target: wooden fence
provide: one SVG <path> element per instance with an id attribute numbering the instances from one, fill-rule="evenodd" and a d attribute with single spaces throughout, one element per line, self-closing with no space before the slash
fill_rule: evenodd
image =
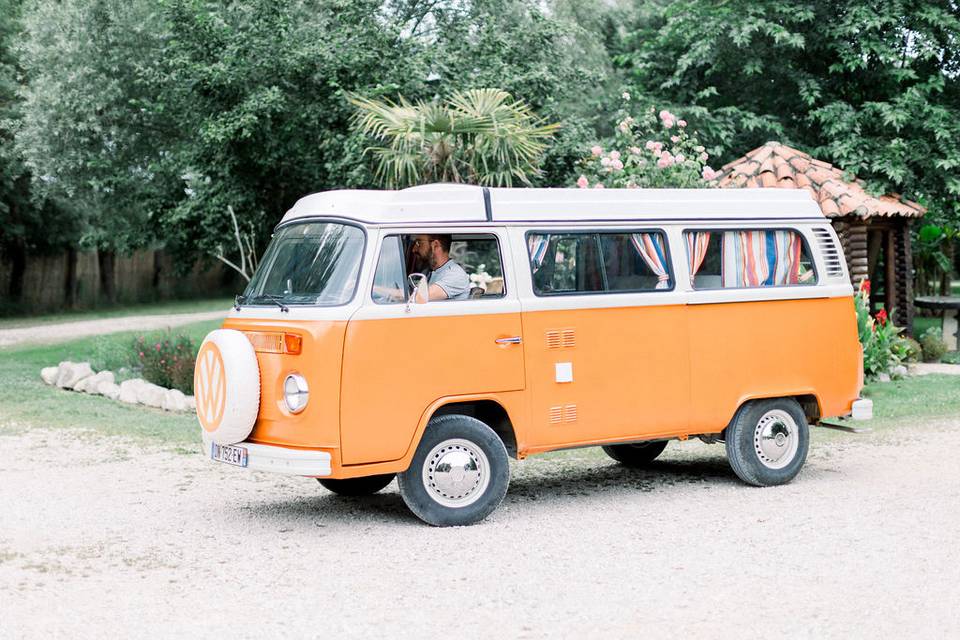
<path id="1" fill-rule="evenodd" d="M 174 268 L 174 258 L 160 250 L 140 250 L 128 256 L 117 256 L 111 260 L 105 260 L 96 251 L 84 252 L 69 251 L 60 254 L 44 256 L 27 255 L 22 265 L 22 293 L 19 300 L 15 300 L 11 290 L 15 267 L 10 257 L 0 254 L 0 307 L 10 305 L 27 312 L 55 311 L 64 308 L 90 308 L 109 302 L 109 295 L 104 290 L 104 284 L 112 281 L 102 277 L 101 267 L 112 269 L 115 302 L 148 302 L 161 299 L 210 297 L 238 293 L 244 286 L 236 274 L 216 261 L 198 261 L 186 275 L 179 275 Z"/>

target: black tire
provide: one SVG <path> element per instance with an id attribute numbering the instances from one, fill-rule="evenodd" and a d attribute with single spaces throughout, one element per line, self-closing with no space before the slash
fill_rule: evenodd
<path id="1" fill-rule="evenodd" d="M 318 482 L 326 489 L 341 496 L 348 496 L 352 497 L 372 495 L 385 488 L 394 478 L 396 474 L 385 474 L 346 479 L 337 479 L 317 478 Z"/>
<path id="2" fill-rule="evenodd" d="M 649 466 L 665 449 L 668 443 L 664 440 L 638 443 L 610 445 L 602 446 L 603 451 L 612 459 L 627 467 L 638 468 Z"/>
<path id="3" fill-rule="evenodd" d="M 419 518 L 432 526 L 457 526 L 473 524 L 482 520 L 495 510 L 505 496 L 509 482 L 509 465 L 507 452 L 499 436 L 488 426 L 475 418 L 459 415 L 443 415 L 431 420 L 418 446 L 409 468 L 398 475 L 400 494 L 409 508 Z M 451 473 L 435 474 L 444 463 L 462 463 L 461 474 L 454 465 Z"/>
<path id="4" fill-rule="evenodd" d="M 733 471 L 742 481 L 755 486 L 770 486 L 788 483 L 799 473 L 805 462 L 809 447 L 809 429 L 804 412 L 798 403 L 792 398 L 751 401 L 741 407 L 725 434 L 725 443 L 728 460 Z"/>

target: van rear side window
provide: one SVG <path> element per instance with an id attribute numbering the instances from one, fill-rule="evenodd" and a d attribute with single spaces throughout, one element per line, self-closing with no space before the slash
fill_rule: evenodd
<path id="1" fill-rule="evenodd" d="M 527 234 L 527 239 L 534 292 L 539 296 L 585 293 L 615 293 L 667 290 L 673 287 L 665 235 L 658 231 L 590 233 L 561 232 L 557 233 L 533 232 Z"/>
<path id="2" fill-rule="evenodd" d="M 799 286 L 816 284 L 817 278 L 809 250 L 801 235 L 794 230 L 778 229 L 746 229 L 742 230 L 721 230 L 685 231 L 684 236 L 687 261 L 694 289 L 739 288 L 781 286 Z"/>

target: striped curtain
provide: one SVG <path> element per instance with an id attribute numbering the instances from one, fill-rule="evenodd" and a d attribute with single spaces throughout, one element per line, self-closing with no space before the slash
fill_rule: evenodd
<path id="1" fill-rule="evenodd" d="M 666 255 L 661 234 L 657 233 L 636 233 L 631 235 L 631 241 L 636 249 L 648 266 L 658 278 L 655 289 L 667 289 L 670 285 L 670 277 L 667 271 Z"/>
<path id="2" fill-rule="evenodd" d="M 549 243 L 550 235 L 530 234 L 527 238 L 529 254 L 533 273 L 536 273 L 541 267 L 546 256 Z"/>
<path id="3" fill-rule="evenodd" d="M 695 277 L 701 266 L 705 258 L 709 244 L 711 234 L 708 232 L 686 232 L 685 235 L 688 263 L 690 272 L 691 284 L 695 286 Z"/>
<path id="4" fill-rule="evenodd" d="M 753 287 L 798 284 L 802 243 L 798 234 L 792 231 L 757 230 L 724 232 L 723 237 L 723 256 L 722 281 L 724 287 Z"/>

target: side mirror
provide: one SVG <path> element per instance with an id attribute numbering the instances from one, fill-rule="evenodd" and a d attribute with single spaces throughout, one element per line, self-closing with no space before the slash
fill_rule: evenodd
<path id="1" fill-rule="evenodd" d="M 410 302 L 421 304 L 429 301 L 429 282 L 426 276 L 420 273 L 409 274 L 408 279 L 413 291 L 410 298 Z"/>

